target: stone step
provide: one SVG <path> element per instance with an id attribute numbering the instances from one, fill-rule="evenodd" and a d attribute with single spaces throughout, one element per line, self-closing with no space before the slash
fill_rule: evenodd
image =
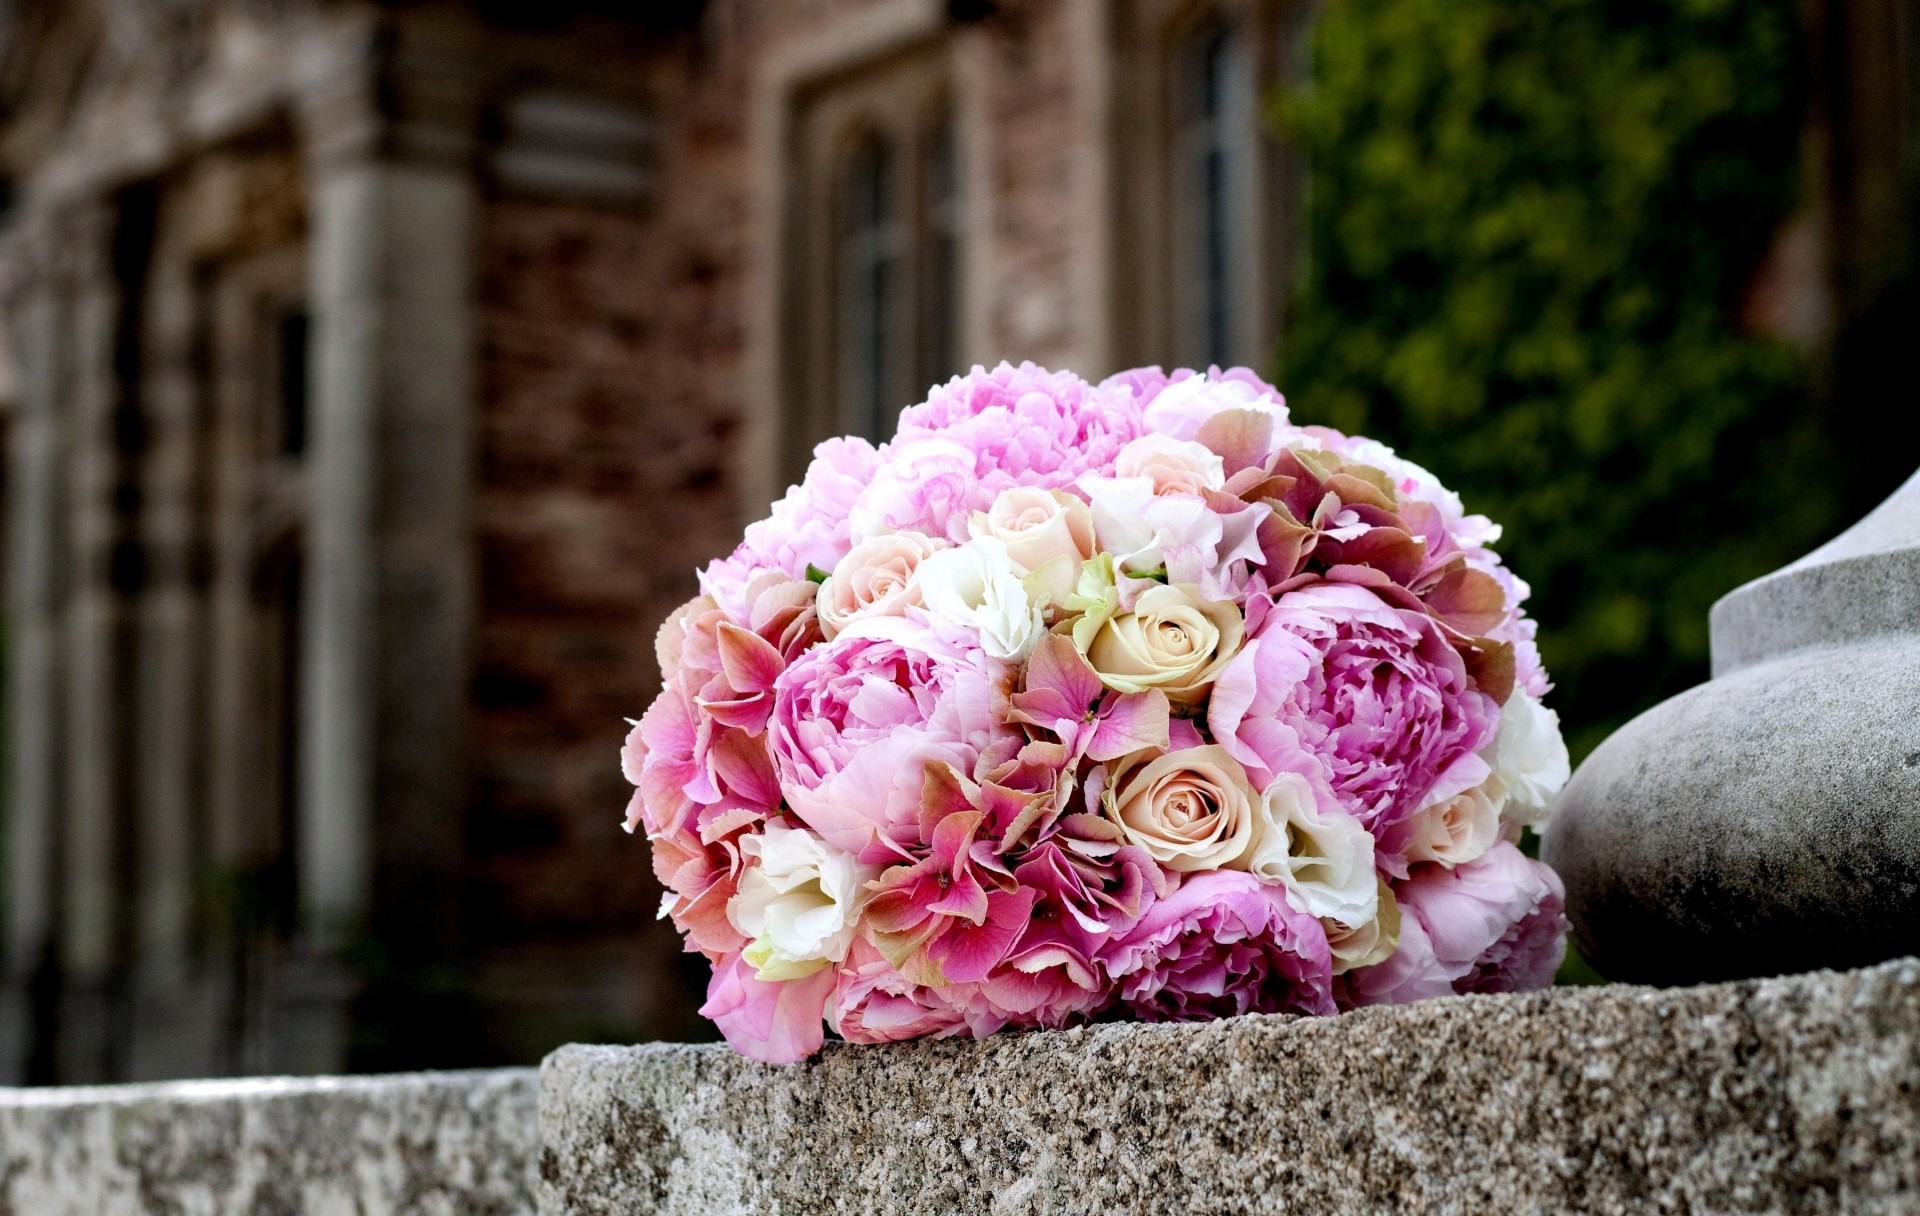
<path id="1" fill-rule="evenodd" d="M 831 1047 L 809 1065 L 761 1067 L 716 1046 L 567 1047 L 532 1070 L 0 1091 L 0 1213 L 45 1216 L 332 1214 L 375 1216 L 633 1216 L 649 1213 L 1250 1212 L 1301 1213 L 1906 1213 L 1920 1210 L 1920 961 L 1687 989 L 1613 987 L 1456 998 L 1316 1020 L 1257 1017 L 1186 1026 L 1125 1025 L 884 1048 Z"/>
<path id="2" fill-rule="evenodd" d="M 1909 959 L 1861 970 L 1670 990 L 1612 987 L 1453 998 L 1312 1021 L 1263 1016 L 1184 1026 L 1127 1025 L 886 1048 L 831 1047 L 807 1066 L 767 1068 L 713 1046 L 566 1047 L 542 1065 L 542 1216 L 840 1211 L 896 1214 L 965 1212 L 1584 1213 L 1910 1213 L 1920 1209 L 1920 961 Z"/>
<path id="3" fill-rule="evenodd" d="M 533 1209 L 538 1124 L 535 1069 L 336 1078 L 274 1078 L 38 1089 L 0 1089 L 0 1214 L 23 1216 L 523 1216 Z"/>

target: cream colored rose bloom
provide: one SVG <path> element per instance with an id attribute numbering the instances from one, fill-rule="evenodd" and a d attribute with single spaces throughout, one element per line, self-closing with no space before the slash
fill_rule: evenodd
<path id="1" fill-rule="evenodd" d="M 1378 908 L 1373 838 L 1352 814 L 1321 808 L 1309 780 L 1295 773 L 1279 773 L 1262 793 L 1256 808 L 1256 838 L 1248 870 L 1260 879 L 1286 887 L 1294 904 L 1313 916 L 1360 926 L 1374 919 Z"/>
<path id="2" fill-rule="evenodd" d="M 1384 880 L 1377 879 L 1377 914 L 1373 919 L 1359 926 L 1351 926 L 1332 919 L 1322 919 L 1333 961 L 1332 973 L 1338 975 L 1350 970 L 1383 962 L 1396 951 L 1400 939 L 1401 917 L 1394 895 Z"/>
<path id="3" fill-rule="evenodd" d="M 1118 825 L 1129 842 L 1139 846 L 1171 870 L 1182 872 L 1245 867 L 1256 831 L 1254 804 L 1257 798 L 1241 765 L 1222 748 L 1210 745 L 1159 754 L 1137 753 L 1118 762 L 1103 796 L 1103 813 Z"/>
<path id="4" fill-rule="evenodd" d="M 853 940 L 859 911 L 866 898 L 866 884 L 878 873 L 877 868 L 858 864 L 851 855 L 828 845 L 816 834 L 771 820 L 762 834 L 748 833 L 741 838 L 741 853 L 759 864 L 747 867 L 726 910 L 731 925 L 750 941 L 742 956 L 756 968 L 756 978 L 770 982 L 800 978 L 843 959 Z"/>
<path id="5" fill-rule="evenodd" d="M 1152 587 L 1138 595 L 1132 612 L 1113 615 L 1094 633 L 1085 651 L 1090 664 L 1107 686 L 1121 692 L 1137 692 L 1159 687 L 1176 706 L 1192 706 L 1201 702 L 1221 669 L 1239 652 L 1244 636 L 1244 622 L 1238 608 L 1230 602 L 1203 601 L 1196 586 L 1187 583 Z"/>
<path id="6" fill-rule="evenodd" d="M 859 543 L 846 554 L 819 588 L 816 609 L 823 636 L 830 640 L 854 620 L 867 617 L 904 615 L 906 609 L 920 602 L 919 590 L 912 579 L 922 560 L 946 546 L 944 541 L 913 532 L 902 532 L 878 536 Z"/>
<path id="7" fill-rule="evenodd" d="M 1204 490 L 1219 490 L 1225 483 L 1223 458 L 1201 444 L 1160 434 L 1148 434 L 1128 442 L 1116 456 L 1114 476 L 1118 478 L 1144 477 L 1152 481 L 1154 495 L 1182 494 L 1200 496 Z"/>
<path id="8" fill-rule="evenodd" d="M 1482 785 L 1422 808 L 1411 821 L 1407 857 L 1410 862 L 1435 862 L 1449 868 L 1475 860 L 1487 852 L 1500 839 L 1502 806 L 1507 796 L 1497 779 L 1490 779 Z"/>
<path id="9" fill-rule="evenodd" d="M 974 512 L 968 524 L 972 537 L 998 540 L 1020 573 L 1041 575 L 1053 602 L 1063 601 L 1074 591 L 1082 564 L 1096 553 L 1092 515 L 1086 502 L 1064 491 L 1019 486 L 1002 491 L 987 512 Z"/>

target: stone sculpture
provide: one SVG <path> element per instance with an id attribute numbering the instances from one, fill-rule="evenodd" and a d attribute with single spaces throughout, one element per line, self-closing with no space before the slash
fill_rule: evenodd
<path id="1" fill-rule="evenodd" d="M 1920 952 L 1920 473 L 1854 527 L 1799 561 L 1728 593 L 1711 611 L 1713 678 L 1630 721 L 1587 758 L 1566 789 L 1542 854 L 1565 880 L 1576 945 L 1610 979 L 1675 984 L 1859 965 Z"/>

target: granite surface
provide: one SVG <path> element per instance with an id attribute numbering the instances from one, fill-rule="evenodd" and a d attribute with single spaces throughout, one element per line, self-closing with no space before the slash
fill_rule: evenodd
<path id="1" fill-rule="evenodd" d="M 533 1210 L 538 1130 L 535 1071 L 523 1069 L 347 1078 L 204 1081 L 108 1087 L 0 1090 L 0 1216 L 525 1216 Z"/>
<path id="2" fill-rule="evenodd" d="M 547 1058 L 541 1079 L 542 1216 L 777 1212 L 1010 1213 L 1905 1213 L 1920 1210 L 1920 960 L 1874 968 L 1679 990 L 1616 987 L 1439 1000 L 1324 1019 L 1251 1017 L 1187 1026 L 1127 1025 L 882 1048 L 830 1047 L 816 1062 L 784 1068 L 762 1067 L 714 1046 L 568 1047 Z"/>

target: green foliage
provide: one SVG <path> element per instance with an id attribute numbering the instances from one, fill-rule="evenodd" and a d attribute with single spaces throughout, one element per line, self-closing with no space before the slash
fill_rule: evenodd
<path id="1" fill-rule="evenodd" d="M 1542 646 L 1577 757 L 1633 713 L 1706 676 L 1708 606 L 1723 592 L 1802 553 L 1838 523 L 1823 434 L 1807 402 L 1804 360 L 1785 345 L 1742 334 L 1737 318 L 1743 291 L 1798 191 L 1804 80 L 1791 0 L 1328 0 L 1316 26 L 1312 86 L 1280 101 L 1281 125 L 1308 156 L 1309 261 L 1281 359 L 1295 418 L 1375 435 L 1431 469 L 1507 528 L 1502 554 L 1533 585 Z"/>

